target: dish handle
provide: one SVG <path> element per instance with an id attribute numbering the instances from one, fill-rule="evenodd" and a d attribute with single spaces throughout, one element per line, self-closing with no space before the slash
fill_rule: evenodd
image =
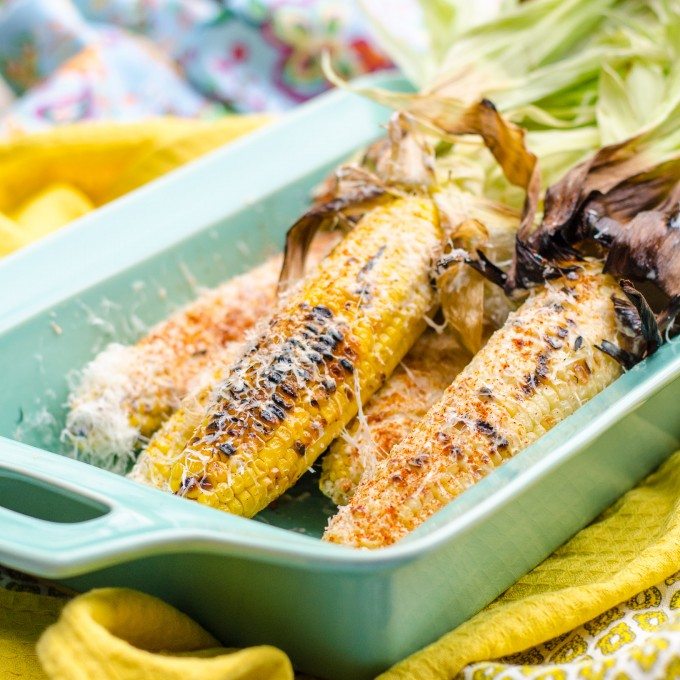
<path id="1" fill-rule="evenodd" d="M 186 549 L 189 543 L 205 548 L 217 538 L 223 548 L 231 544 L 231 549 L 275 527 L 253 526 L 250 521 L 189 503 L 90 465 L 4 438 L 0 438 L 0 563 L 36 575 L 51 578 L 72 576 L 153 552 L 165 552 L 181 546 Z M 311 539 L 281 531 L 287 543 Z"/>

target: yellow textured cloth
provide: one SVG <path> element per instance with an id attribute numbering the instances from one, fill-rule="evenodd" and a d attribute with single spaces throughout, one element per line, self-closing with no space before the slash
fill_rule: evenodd
<path id="1" fill-rule="evenodd" d="M 236 650 L 221 648 L 214 638 L 188 617 L 156 598 L 126 589 L 99 589 L 80 596 L 65 606 L 58 621 L 43 634 L 37 646 L 38 656 L 48 677 L 53 680 L 140 680 L 154 678 L 169 680 L 293 680 L 293 671 L 287 656 L 276 648 L 265 646 Z"/>
<path id="2" fill-rule="evenodd" d="M 272 117 L 263 115 L 229 116 L 212 122 L 170 118 L 156 119 L 139 123 L 81 123 L 0 143 L 0 256 L 6 255 L 61 227 L 76 218 L 179 166 L 268 122 Z"/>
<path id="3" fill-rule="evenodd" d="M 66 600 L 30 593 L 7 590 L 0 588 L 0 679 L 44 680 L 46 677 L 38 661 L 35 646 L 40 634 L 57 619 Z"/>
<path id="4" fill-rule="evenodd" d="M 381 676 L 381 680 L 441 680 L 455 677 L 467 665 L 477 661 L 491 660 L 525 650 L 585 624 L 622 603 L 621 612 L 635 608 L 640 599 L 644 604 L 648 598 L 645 591 L 665 585 L 680 568 L 680 452 L 676 452 L 655 474 L 624 496 L 591 525 L 583 530 L 476 616 L 436 642 L 402 662 Z M 544 665 L 545 655 L 534 649 L 518 661 L 535 659 L 537 665 L 490 664 L 478 668 L 477 678 L 543 677 L 558 680 L 571 676 L 584 678 L 615 677 L 607 672 L 607 663 L 587 658 L 588 654 L 571 654 L 558 673 Z M 660 599 L 649 603 L 648 611 L 661 612 L 655 629 L 666 627 L 671 655 L 664 663 L 676 666 L 676 675 L 659 672 L 652 677 L 680 677 L 680 635 L 674 621 L 669 621 L 680 602 L 668 602 L 668 613 L 662 610 Z M 636 639 L 621 628 L 608 658 L 615 662 L 618 655 L 635 654 Z M 592 624 L 592 635 L 598 635 L 617 626 L 618 615 L 603 617 L 608 625 Z M 631 675 L 622 671 L 620 678 L 643 677 L 642 671 Z"/>

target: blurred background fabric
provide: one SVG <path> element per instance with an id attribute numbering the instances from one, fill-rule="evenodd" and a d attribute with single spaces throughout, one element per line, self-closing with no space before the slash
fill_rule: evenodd
<path id="1" fill-rule="evenodd" d="M 45 129 L 54 125 L 86 120 L 114 119 L 124 121 L 162 115 L 209 119 L 231 111 L 242 112 L 283 111 L 320 93 L 328 87 L 321 70 L 320 57 L 325 50 L 331 54 L 335 69 L 344 77 L 352 77 L 392 66 L 389 59 L 374 45 L 357 4 L 350 0 L 341 3 L 327 0 L 121 0 L 0 0 L 0 76 L 8 87 L 0 88 L 0 136 Z M 392 16 L 407 16 L 411 4 L 406 0 L 390 2 Z"/>

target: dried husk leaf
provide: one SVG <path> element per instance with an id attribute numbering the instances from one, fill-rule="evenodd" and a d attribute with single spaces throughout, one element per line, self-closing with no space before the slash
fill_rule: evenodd
<path id="1" fill-rule="evenodd" d="M 680 156 L 621 179 L 621 175 L 633 172 L 645 162 L 640 159 L 634 162 L 624 155 L 617 165 L 612 154 L 605 163 L 601 163 L 593 173 L 586 173 L 584 164 L 549 191 L 550 198 L 546 198 L 545 217 L 540 227 L 528 240 L 528 248 L 552 260 L 558 260 L 575 253 L 578 244 L 591 239 L 607 248 L 607 269 L 616 275 L 641 280 L 651 280 L 668 296 L 680 295 L 680 224 L 675 228 L 680 197 Z M 611 176 L 605 180 L 601 169 L 604 165 L 611 168 Z M 622 145 L 618 145 L 617 154 L 623 149 Z"/>
<path id="2" fill-rule="evenodd" d="M 523 225 L 517 236 L 530 248 L 543 255 L 552 256 L 556 255 L 560 248 L 583 239 L 587 234 L 581 229 L 580 218 L 585 203 L 594 193 L 605 194 L 617 185 L 632 177 L 639 175 L 649 169 L 654 163 L 652 159 L 644 154 L 639 153 L 640 137 L 636 137 L 620 143 L 604 147 L 590 158 L 571 169 L 559 182 L 548 188 L 545 198 L 543 218 L 539 227 L 532 231 L 531 225 Z"/>
<path id="3" fill-rule="evenodd" d="M 389 192 L 379 181 L 367 181 L 366 183 L 348 188 L 338 182 L 336 196 L 314 206 L 300 217 L 287 232 L 283 263 L 278 285 L 278 295 L 284 294 L 304 275 L 305 263 L 309 250 L 314 238 L 319 231 L 335 229 L 343 223 L 356 220 L 363 213 L 379 204 Z"/>
<path id="4" fill-rule="evenodd" d="M 506 286 L 527 286 L 527 281 L 547 278 L 567 258 L 578 258 L 582 252 L 595 247 L 605 261 L 604 270 L 621 279 L 620 285 L 629 302 L 614 299 L 618 319 L 628 330 L 630 347 L 621 348 L 608 343 L 600 348 L 628 368 L 656 351 L 662 343 L 664 333 L 668 337 L 675 332 L 674 323 L 680 307 L 680 154 L 649 167 L 649 155 L 630 156 L 635 140 L 631 142 L 605 148 L 588 163 L 582 164 L 551 189 L 551 199 L 546 201 L 546 217 L 537 231 L 524 242 L 519 235 L 515 267 L 515 280 L 506 282 Z M 655 315 L 645 296 L 628 279 L 651 282 L 667 299 L 659 315 Z"/>
<path id="5" fill-rule="evenodd" d="M 621 231 L 617 224 L 628 222 L 641 211 L 651 210 L 665 198 L 678 179 L 678 154 L 673 149 L 673 120 L 678 120 L 675 108 L 669 119 L 651 126 L 637 135 L 622 142 L 604 147 L 587 160 L 575 166 L 546 191 L 543 220 L 536 230 L 528 223 L 524 223 L 518 233 L 515 258 L 505 288 L 510 291 L 541 282 L 554 273 L 554 263 L 560 260 L 579 258 L 575 245 L 591 239 L 601 243 L 608 243 L 608 229 Z M 640 273 L 631 271 L 628 275 L 638 278 Z M 639 241 L 636 246 L 637 252 L 643 252 Z"/>
<path id="6" fill-rule="evenodd" d="M 485 278 L 472 268 L 466 265 L 470 258 L 468 254 L 483 248 L 493 255 L 496 261 L 509 261 L 512 256 L 515 236 L 520 219 L 520 213 L 506 206 L 449 186 L 437 192 L 434 196 L 444 231 L 449 238 L 454 250 L 438 263 L 437 286 L 444 316 L 449 326 L 467 350 L 474 353 L 481 348 L 484 326 L 498 327 L 509 311 L 509 304 L 503 292 L 496 286 L 489 286 Z"/>
<path id="7" fill-rule="evenodd" d="M 651 308 L 642 294 L 633 285 L 630 281 L 623 279 L 620 282 L 621 288 L 628 299 L 637 312 L 640 321 L 639 326 L 642 337 L 645 347 L 644 351 L 648 354 L 652 354 L 660 347 L 663 342 L 656 318 Z"/>
<path id="8" fill-rule="evenodd" d="M 446 322 L 466 349 L 473 354 L 481 349 L 484 323 L 484 305 L 485 291 L 484 278 L 477 272 L 469 267 L 463 261 L 452 265 L 440 278 L 437 285 L 439 292 L 442 311 Z"/>
<path id="9" fill-rule="evenodd" d="M 643 210 L 635 215 L 629 222 L 620 222 L 610 219 L 606 221 L 607 239 L 610 240 L 606 263 L 606 270 L 617 276 L 624 276 L 639 280 L 647 280 L 653 282 L 667 295 L 671 297 L 680 295 L 680 180 L 663 203 L 653 210 Z M 597 222 L 593 228 L 598 229 Z"/>
<path id="10" fill-rule="evenodd" d="M 364 157 L 363 163 L 373 168 L 376 175 L 386 184 L 419 190 L 431 187 L 435 182 L 434 151 L 425 138 L 417 130 L 411 117 L 403 112 L 396 112 L 391 118 L 387 130 L 387 136 L 370 146 Z"/>
<path id="11" fill-rule="evenodd" d="M 440 273 L 437 278 L 437 285 L 442 311 L 447 323 L 467 350 L 474 354 L 481 348 L 484 322 L 484 303 L 485 293 L 484 278 L 477 272 L 466 264 L 468 250 L 474 252 L 479 246 L 488 242 L 490 234 L 482 223 L 474 219 L 466 219 L 456 227 L 454 243 L 458 246 L 449 255 L 447 265 L 444 269 L 440 263 Z"/>
<path id="12" fill-rule="evenodd" d="M 342 166 L 325 181 L 313 207 L 302 215 L 287 232 L 282 270 L 279 281 L 278 291 L 281 295 L 291 288 L 304 274 L 304 266 L 311 243 L 318 231 L 339 228 L 350 228 L 367 211 L 392 197 L 415 191 L 426 191 L 434 181 L 434 151 L 416 129 L 411 119 L 407 115 L 397 112 L 390 118 L 387 137 L 370 146 L 359 164 Z"/>

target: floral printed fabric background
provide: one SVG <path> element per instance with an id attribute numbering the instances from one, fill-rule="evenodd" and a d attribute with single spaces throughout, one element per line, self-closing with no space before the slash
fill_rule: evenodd
<path id="1" fill-rule="evenodd" d="M 0 0 L 0 74 L 18 97 L 0 117 L 0 133 L 37 130 L 59 123 L 88 119 L 131 120 L 150 115 L 209 117 L 230 111 L 282 111 L 327 89 L 320 65 L 320 54 L 328 50 L 339 73 L 351 77 L 389 67 L 390 63 L 373 43 L 365 28 L 357 5 L 351 0 L 234 0 L 222 3 L 215 0 Z M 403 18 L 413 15 L 412 3 L 398 0 L 390 3 L 390 15 Z"/>

